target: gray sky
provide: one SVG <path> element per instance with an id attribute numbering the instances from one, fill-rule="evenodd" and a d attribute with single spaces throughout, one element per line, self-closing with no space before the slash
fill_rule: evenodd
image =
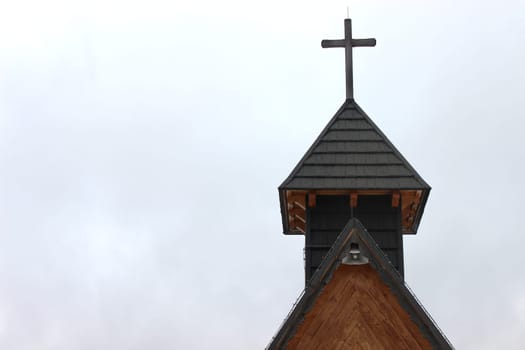
<path id="1" fill-rule="evenodd" d="M 355 37 L 377 37 L 378 47 L 355 49 L 356 100 L 433 188 L 418 235 L 404 239 L 406 280 L 457 349 L 525 349 L 525 260 L 520 222 L 524 209 L 523 82 L 525 78 L 525 3 L 521 1 L 402 1 L 266 2 L 224 1 L 175 2 L 171 1 L 2 1 L 0 13 L 0 349 L 257 349 L 265 347 L 303 287 L 302 237 L 283 237 L 276 190 L 344 100 L 343 50 L 321 50 L 320 39 L 342 37 L 347 4 L 350 8 Z"/>

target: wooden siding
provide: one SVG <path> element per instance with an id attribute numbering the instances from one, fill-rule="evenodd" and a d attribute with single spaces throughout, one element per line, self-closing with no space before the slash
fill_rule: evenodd
<path id="1" fill-rule="evenodd" d="M 317 196 L 315 208 L 308 208 L 307 213 L 307 232 L 305 236 L 305 281 L 307 282 L 321 263 L 324 257 L 333 244 L 343 228 L 350 218 L 351 214 L 350 209 L 350 197 L 342 195 L 340 196 Z"/>
<path id="2" fill-rule="evenodd" d="M 304 321 L 300 324 L 285 348 L 289 350 L 317 350 L 372 349 L 376 350 L 387 349 L 432 349 L 430 342 L 422 335 L 421 331 L 400 304 L 395 296 L 373 268 L 368 264 L 351 266 L 345 265 L 340 265 L 334 274 L 332 279 L 326 286 L 308 312 L 304 315 Z"/>
<path id="3" fill-rule="evenodd" d="M 401 216 L 400 207 L 396 208 L 392 208 L 392 196 L 359 196 L 358 204 L 354 211 L 354 217 L 360 221 L 390 260 L 393 266 L 399 271 L 402 276 L 404 275 L 403 250 L 403 244 L 401 228 Z"/>
<path id="4" fill-rule="evenodd" d="M 321 196 L 316 197 L 316 207 L 307 209 L 307 232 L 305 236 L 305 277 L 306 283 L 313 274 L 345 225 L 352 216 L 350 205 L 350 196 L 339 195 L 333 196 Z M 400 208 L 392 208 L 392 195 L 379 196 L 374 195 L 372 196 L 358 196 L 357 206 L 353 211 L 353 216 L 361 221 L 378 245 L 384 252 L 397 270 L 403 275 L 403 247 L 402 240 Z"/>

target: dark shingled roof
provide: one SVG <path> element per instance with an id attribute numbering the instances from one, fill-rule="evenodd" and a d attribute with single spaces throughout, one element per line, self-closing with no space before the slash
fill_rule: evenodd
<path id="1" fill-rule="evenodd" d="M 283 190 L 302 189 L 315 190 L 331 189 L 329 190 L 344 189 L 367 190 L 379 189 L 408 190 L 429 190 L 430 186 L 425 182 L 364 111 L 358 105 L 354 100 L 348 99 L 337 112 L 292 172 L 278 189 Z"/>
<path id="2" fill-rule="evenodd" d="M 310 311 L 326 285 L 330 283 L 331 278 L 341 263 L 342 257 L 349 251 L 351 243 L 357 243 L 362 254 L 367 257 L 372 268 L 377 271 L 381 279 L 389 288 L 397 298 L 400 304 L 417 326 L 434 349 L 454 349 L 451 344 L 405 283 L 401 276 L 358 219 L 353 218 L 348 221 L 319 267 L 307 284 L 304 290 L 272 340 L 266 349 L 270 350 L 285 349 L 288 342 L 294 335 L 306 314 Z"/>

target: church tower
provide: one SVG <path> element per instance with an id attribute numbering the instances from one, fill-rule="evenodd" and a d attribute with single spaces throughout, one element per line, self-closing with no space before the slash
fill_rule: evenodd
<path id="1" fill-rule="evenodd" d="M 305 288 L 275 335 L 267 346 L 267 350 L 368 349 L 454 349 L 451 344 L 405 283 L 403 255 L 403 234 L 416 234 L 430 190 L 428 185 L 355 101 L 353 95 L 352 48 L 362 46 L 375 46 L 375 39 L 352 39 L 351 19 L 345 19 L 345 39 L 322 41 L 322 48 L 345 48 L 346 100 L 279 188 L 279 193 L 284 235 L 305 235 Z"/>
<path id="2" fill-rule="evenodd" d="M 375 46 L 375 39 L 352 39 L 351 19 L 345 19 L 345 38 L 341 40 L 322 40 L 322 48 L 341 47 L 345 49 L 346 67 L 346 100 L 297 165 L 279 188 L 282 219 L 285 234 L 299 234 L 305 236 L 305 281 L 309 280 L 349 219 L 356 218 L 361 221 L 401 275 L 404 275 L 403 252 L 403 234 L 416 234 L 430 189 L 428 185 L 355 101 L 353 94 L 352 48 L 359 46 Z"/>

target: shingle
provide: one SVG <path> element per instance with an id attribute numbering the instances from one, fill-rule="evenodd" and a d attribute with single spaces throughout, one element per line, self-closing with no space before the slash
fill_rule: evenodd
<path id="1" fill-rule="evenodd" d="M 429 187 L 361 108 L 352 100 L 347 100 L 339 110 L 280 188 L 285 189 L 295 188 L 328 189 L 369 189 L 373 188 L 382 189 L 429 189 Z"/>
<path id="2" fill-rule="evenodd" d="M 382 140 L 381 136 L 376 132 L 372 130 L 330 130 L 325 136 L 323 140 L 326 141 L 375 141 Z"/>
<path id="3" fill-rule="evenodd" d="M 421 187 L 421 185 L 417 180 L 412 177 L 390 177 L 376 178 L 372 177 L 344 178 L 323 178 L 319 177 L 315 178 L 310 178 L 296 177 L 291 180 L 287 186 L 288 189 L 359 189 L 383 189 L 392 188 L 417 189 Z"/>
<path id="4" fill-rule="evenodd" d="M 373 129 L 371 125 L 363 119 L 359 120 L 338 120 L 332 125 L 331 130 L 371 130 Z"/>
<path id="5" fill-rule="evenodd" d="M 345 108 L 339 116 L 339 119 L 344 120 L 364 120 L 364 118 L 362 114 L 360 113 L 355 109 Z"/>
<path id="6" fill-rule="evenodd" d="M 306 159 L 304 164 L 331 164 L 333 165 L 337 164 L 341 165 L 360 164 L 403 164 L 402 161 L 389 151 L 385 153 L 348 153 L 326 154 L 313 154 Z"/>
<path id="7" fill-rule="evenodd" d="M 384 142 L 380 141 L 367 141 L 363 142 L 357 141 L 324 142 L 324 139 L 313 151 L 313 153 L 337 153 L 341 152 L 350 153 L 377 152 L 387 152 L 391 150 Z"/>
<path id="8" fill-rule="evenodd" d="M 397 176 L 399 177 L 412 176 L 411 172 L 403 165 L 304 165 L 296 175 L 298 177 L 390 177 Z"/>

